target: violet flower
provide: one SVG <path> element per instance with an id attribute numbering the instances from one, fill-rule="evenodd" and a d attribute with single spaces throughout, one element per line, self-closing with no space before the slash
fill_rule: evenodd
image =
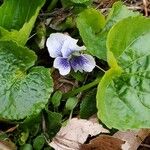
<path id="1" fill-rule="evenodd" d="M 63 75 L 68 75 L 71 70 L 72 67 L 75 72 L 79 71 L 82 72 L 84 71 L 87 72 L 91 72 L 94 68 L 96 64 L 94 58 L 90 55 L 86 54 L 82 54 L 81 51 L 86 49 L 86 47 L 84 46 L 78 46 L 77 44 L 78 40 L 74 39 L 68 35 L 60 33 L 52 33 L 48 39 L 47 40 L 46 44 L 49 53 L 52 58 L 55 58 L 54 62 L 53 67 L 58 69 L 60 74 Z"/>

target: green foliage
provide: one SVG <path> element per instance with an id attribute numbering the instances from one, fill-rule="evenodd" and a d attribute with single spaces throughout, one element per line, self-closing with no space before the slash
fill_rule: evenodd
<path id="1" fill-rule="evenodd" d="M 22 150 L 33 150 L 32 145 L 30 144 L 26 144 L 24 145 L 19 149 Z"/>
<path id="2" fill-rule="evenodd" d="M 70 97 L 69 99 L 68 97 L 65 107 L 66 110 L 73 110 L 77 104 L 78 103 L 78 99 L 75 97 Z"/>
<path id="3" fill-rule="evenodd" d="M 18 141 L 20 145 L 24 145 L 26 142 L 29 136 L 29 130 L 27 129 L 25 130 L 20 133 Z"/>
<path id="4" fill-rule="evenodd" d="M 54 106 L 55 107 L 57 107 L 61 104 L 60 103 L 62 96 L 62 92 L 60 91 L 56 91 L 53 95 L 51 99 L 51 101 Z"/>
<path id="5" fill-rule="evenodd" d="M 105 20 L 103 15 L 98 11 L 94 9 L 88 9 L 80 13 L 78 18 L 77 19 L 77 26 L 79 30 L 81 36 L 86 46 L 88 51 L 95 56 L 101 59 L 106 60 L 106 54 L 107 50 L 106 47 L 106 43 L 107 35 L 112 26 L 121 20 L 130 16 L 138 16 L 139 14 L 140 13 L 133 12 L 127 9 L 127 7 L 121 4 L 123 3 L 119 2 L 118 2 L 113 5 L 113 6 L 106 21 Z"/>
<path id="6" fill-rule="evenodd" d="M 86 46 L 88 51 L 95 56 L 96 56 L 105 60 L 106 58 L 106 54 L 102 51 L 101 50 L 101 44 L 99 34 L 100 32 L 103 28 L 105 24 L 105 19 L 103 15 L 98 11 L 94 9 L 90 8 L 91 9 L 86 9 L 86 10 L 80 13 L 77 19 L 77 26 L 80 32 L 80 34 Z"/>
<path id="7" fill-rule="evenodd" d="M 61 126 L 62 119 L 62 115 L 59 113 L 54 112 L 50 111 L 46 111 L 47 113 L 46 118 L 47 122 L 46 120 L 47 129 L 47 133 L 48 133 L 50 138 L 52 138 L 59 130 Z"/>
<path id="8" fill-rule="evenodd" d="M 39 48 L 42 49 L 45 47 L 46 35 L 46 28 L 44 23 L 42 22 L 41 22 L 37 25 L 36 30 L 36 35 L 37 33 L 36 38 L 36 42 Z"/>
<path id="9" fill-rule="evenodd" d="M 80 3 L 84 3 L 89 1 L 91 0 L 71 0 L 72 2 L 82 4 Z"/>
<path id="10" fill-rule="evenodd" d="M 74 9 L 80 9 L 81 8 L 82 10 L 82 7 L 86 7 L 90 5 L 91 5 L 92 1 L 93 0 L 61 0 L 61 2 L 64 8 L 67 8 L 68 6 L 68 8 L 72 6 L 76 8 Z"/>
<path id="11" fill-rule="evenodd" d="M 25 118 L 23 122 L 21 124 L 20 122 L 19 129 L 20 131 L 27 130 L 29 131 L 30 136 L 35 137 L 38 133 L 40 129 L 41 125 L 40 127 L 41 123 L 41 118 L 42 118 L 41 114 L 43 113 L 41 113 L 39 114 Z"/>
<path id="12" fill-rule="evenodd" d="M 17 129 L 9 128 L 13 132 L 2 132 L 0 139 L 3 140 L 10 137 L 13 142 L 21 146 L 21 150 L 29 150 L 52 149 L 45 144 L 45 135 L 50 141 L 54 137 L 62 126 L 62 122 L 67 123 L 66 119 L 72 110 L 73 116 L 78 115 L 85 120 L 98 111 L 98 117 L 104 124 L 110 128 L 116 128 L 120 130 L 143 128 L 149 128 L 150 126 L 150 54 L 150 19 L 143 17 L 138 13 L 130 10 L 120 2 L 115 3 L 106 18 L 99 10 L 92 8 L 92 0 L 54 0 L 50 2 L 43 0 L 5 0 L 0 7 L 0 99 L 0 120 L 3 120 L 4 124 L 1 130 L 7 131 L 7 126 L 3 127 L 8 123 L 17 124 Z M 103 73 L 96 68 L 93 73 L 86 74 L 72 71 L 70 76 L 64 77 L 67 80 L 75 80 L 76 85 L 71 84 L 62 82 L 63 77 L 58 74 L 53 71 L 53 78 L 56 80 L 54 88 L 58 90 L 50 97 L 53 90 L 53 84 L 50 69 L 38 66 L 36 64 L 43 64 L 51 68 L 52 63 L 49 59 L 45 45 L 46 37 L 55 30 L 62 32 L 69 32 L 69 34 L 76 38 L 79 36 L 76 27 L 77 27 L 88 52 L 100 59 L 96 59 L 96 64 L 103 68 L 105 73 L 101 80 Z M 27 43 L 33 27 L 36 35 Z M 24 47 L 26 43 L 31 47 L 36 47 L 36 54 L 28 48 Z M 79 107 L 77 94 L 82 92 L 82 101 Z M 70 91 L 66 93 L 59 92 L 66 85 Z M 34 27 L 34 24 L 41 8 L 44 5 L 42 12 Z M 51 30 L 50 27 L 54 24 L 55 27 Z M 83 45 L 81 40 L 78 45 Z M 94 87 L 99 83 L 98 88 Z M 61 9 L 55 9 L 56 6 Z M 63 101 L 64 98 L 68 101 Z M 50 19 L 50 25 L 48 22 Z"/>
<path id="13" fill-rule="evenodd" d="M 71 76 L 76 80 L 82 82 L 83 82 L 85 78 L 85 74 L 84 74 L 80 72 L 71 72 Z"/>
<path id="14" fill-rule="evenodd" d="M 108 127 L 112 127 L 123 130 L 127 129 L 142 128 L 150 128 L 150 103 L 149 99 L 150 95 L 150 82 L 149 78 L 150 70 L 150 25 L 150 19 L 142 17 L 130 17 L 121 21 L 112 28 L 109 33 L 107 42 L 108 52 L 108 62 L 112 68 L 108 71 L 107 71 L 99 85 L 97 95 L 97 106 L 99 111 L 98 113 L 99 117 Z M 126 31 L 126 26 L 128 28 Z"/>
<path id="15" fill-rule="evenodd" d="M 130 10 L 124 5 L 123 4 L 122 2 L 118 2 L 114 3 L 114 4 L 111 10 L 110 11 L 106 21 L 106 24 L 103 30 L 104 33 L 105 31 L 108 35 L 108 33 L 112 26 L 122 20 L 131 16 L 133 17 L 141 15 L 137 12 L 134 12 Z"/>
<path id="16" fill-rule="evenodd" d="M 40 10 L 44 3 L 44 0 L 38 0 L 34 1 L 28 0 L 5 0 L 1 7 L 0 8 L 0 39 L 11 40 L 13 40 L 20 44 L 25 45 L 25 44 L 27 41 L 34 24 L 35 21 Z"/>
<path id="17" fill-rule="evenodd" d="M 38 136 L 34 139 L 33 144 L 33 146 L 34 150 L 42 150 L 43 147 L 45 143 L 45 138 L 43 134 L 42 134 Z"/>
<path id="18" fill-rule="evenodd" d="M 86 94 L 82 101 L 80 105 L 80 117 L 83 119 L 87 119 L 88 118 L 97 112 L 96 103 L 96 95 L 95 97 L 96 93 L 96 89 L 94 89 L 92 90 L 87 93 Z"/>
<path id="19" fill-rule="evenodd" d="M 36 58 L 35 53 L 26 48 L 21 47 L 14 43 L 9 41 L 10 42 L 4 41 L 0 41 L 0 85 L 1 83 L 0 90 L 0 118 L 14 120 L 19 120 L 31 115 L 38 114 L 48 101 L 48 99 L 52 91 L 52 78 L 51 80 L 49 69 L 46 69 L 42 67 L 36 67 L 30 68 L 34 65 Z"/>

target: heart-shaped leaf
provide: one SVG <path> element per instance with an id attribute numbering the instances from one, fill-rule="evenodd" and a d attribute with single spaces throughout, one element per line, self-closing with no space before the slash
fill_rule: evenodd
<path id="1" fill-rule="evenodd" d="M 150 93 L 150 33 L 150 19 L 142 17 L 130 17 L 121 21 L 113 27 L 109 33 L 107 42 L 108 52 L 108 62 L 111 68 L 109 71 L 107 71 L 100 83 L 98 88 L 97 99 L 97 106 L 99 111 L 98 114 L 99 118 L 109 127 L 113 127 L 119 129 L 147 128 L 150 128 L 150 99 L 149 101 Z"/>
<path id="2" fill-rule="evenodd" d="M 34 64 L 36 59 L 36 55 L 30 50 L 26 48 L 24 48 L 10 41 L 0 41 L 0 96 L 0 118 L 3 119 L 17 120 L 39 113 L 48 101 L 48 99 L 52 91 L 52 80 L 51 78 L 49 69 L 47 69 L 43 67 L 32 67 Z"/>

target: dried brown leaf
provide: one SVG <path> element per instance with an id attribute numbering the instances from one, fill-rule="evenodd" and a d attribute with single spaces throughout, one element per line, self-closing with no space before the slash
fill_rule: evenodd
<path id="1" fill-rule="evenodd" d="M 4 140 L 2 141 L 1 139 L 0 141 L 0 150 L 16 150 L 17 149 L 14 143 L 12 142 L 8 139 Z"/>
<path id="2" fill-rule="evenodd" d="M 119 131 L 113 135 L 113 136 L 122 140 L 126 142 L 123 146 L 122 149 L 125 150 L 137 150 L 137 149 L 145 138 L 150 134 L 150 129 L 141 129 L 137 131 L 129 131 L 125 132 Z"/>
<path id="3" fill-rule="evenodd" d="M 83 144 L 87 139 L 89 135 L 91 136 L 95 136 L 101 133 L 109 133 L 107 132 L 109 131 L 104 128 L 97 122 L 95 124 L 95 119 L 93 123 L 91 120 L 87 120 L 83 119 L 74 118 L 70 120 L 69 120 L 67 125 L 64 127 L 62 127 L 55 137 L 54 136 L 53 140 L 49 145 L 55 149 L 56 150 L 78 150 L 81 144 Z"/>
<path id="4" fill-rule="evenodd" d="M 117 138 L 111 137 L 113 136 L 105 135 L 100 135 L 99 137 L 95 138 L 92 140 L 91 140 L 89 144 L 82 144 L 80 148 L 80 150 L 121 150 L 122 145 L 125 143 L 125 142 Z"/>

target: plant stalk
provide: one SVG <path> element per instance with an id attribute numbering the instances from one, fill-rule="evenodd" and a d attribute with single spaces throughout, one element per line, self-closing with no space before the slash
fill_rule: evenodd
<path id="1" fill-rule="evenodd" d="M 70 91 L 64 94 L 63 97 L 65 99 L 70 98 L 68 97 L 72 97 L 77 94 L 84 91 L 89 89 L 97 85 L 100 81 L 102 77 L 95 79 L 94 81 L 90 83 L 78 88 L 73 90 L 74 91 Z"/>

